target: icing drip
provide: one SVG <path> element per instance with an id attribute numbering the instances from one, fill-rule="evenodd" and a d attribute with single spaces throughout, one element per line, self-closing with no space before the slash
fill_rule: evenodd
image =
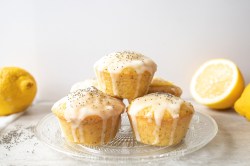
<path id="1" fill-rule="evenodd" d="M 59 122 L 60 130 L 63 131 L 63 128 L 61 122 Z M 64 139 L 65 137 L 64 132 L 61 132 L 61 135 Z M 59 120 L 59 119 L 58 118 L 58 120 Z"/>
<path id="2" fill-rule="evenodd" d="M 105 91 L 106 90 L 106 86 L 105 82 L 104 77 L 101 73 L 97 73 L 97 79 L 101 79 L 98 81 L 98 85 L 100 86 L 101 90 Z"/>
<path id="3" fill-rule="evenodd" d="M 84 130 L 83 126 L 81 126 L 79 127 L 80 137 L 80 142 L 84 142 Z"/>
<path id="4" fill-rule="evenodd" d="M 160 126 L 157 125 L 154 130 L 153 135 L 155 136 L 155 140 L 154 140 L 153 144 L 157 144 L 159 141 L 159 136 Z"/>
<path id="5" fill-rule="evenodd" d="M 72 123 L 71 126 L 71 130 L 74 141 L 75 142 L 79 141 L 78 140 L 78 138 L 76 132 L 78 128 L 78 125 L 74 123 Z"/>
<path id="6" fill-rule="evenodd" d="M 131 116 L 132 123 L 135 136 L 137 141 L 138 141 L 142 140 L 140 138 L 140 136 L 138 131 L 137 122 L 136 116 Z"/>
<path id="7" fill-rule="evenodd" d="M 135 99 L 137 97 L 140 89 L 140 84 L 142 76 L 143 75 L 138 75 L 136 87 L 134 97 Z"/>
<path id="8" fill-rule="evenodd" d="M 117 117 L 113 116 L 112 119 L 111 130 L 110 134 L 110 138 L 112 138 L 112 136 L 115 126 L 114 127 L 115 121 Z"/>
<path id="9" fill-rule="evenodd" d="M 141 140 L 140 137 L 138 130 L 136 117 L 139 112 L 144 109 L 148 107 L 153 107 L 153 112 L 149 112 L 144 116 L 149 119 L 153 119 L 153 114 L 154 116 L 154 121 L 156 125 L 153 135 L 155 136 L 155 139 L 154 144 L 157 144 L 159 141 L 159 130 L 161 126 L 161 124 L 165 111 L 168 111 L 174 120 L 170 138 L 170 143 L 173 143 L 174 135 L 176 129 L 177 123 L 179 116 L 179 111 L 181 106 L 184 101 L 181 99 L 170 94 L 164 93 L 152 93 L 136 99 L 132 102 L 129 108 L 128 112 L 131 117 L 133 127 L 136 138 L 139 142 Z"/>
<path id="10" fill-rule="evenodd" d="M 117 83 L 119 79 L 118 80 L 119 76 L 118 74 L 110 74 L 112 82 L 112 86 L 113 94 L 115 95 L 119 95 L 118 88 L 118 84 Z"/>
<path id="11" fill-rule="evenodd" d="M 170 138 L 169 145 L 172 145 L 174 141 L 174 137 L 178 122 L 178 118 L 174 118 L 173 121 L 171 133 Z"/>
<path id="12" fill-rule="evenodd" d="M 101 137 L 101 145 L 104 144 L 105 137 L 106 133 L 105 135 L 107 123 L 107 119 L 105 119 L 104 121 L 103 119 L 103 123 Z"/>

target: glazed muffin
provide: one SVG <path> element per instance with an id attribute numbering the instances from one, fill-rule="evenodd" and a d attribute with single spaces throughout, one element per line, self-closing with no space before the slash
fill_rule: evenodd
<path id="1" fill-rule="evenodd" d="M 152 81 L 149 87 L 148 94 L 151 93 L 160 92 L 169 93 L 175 96 L 180 97 L 182 93 L 182 92 L 181 88 L 168 81 L 165 80 L 159 77 L 154 77 L 152 80 Z"/>
<path id="2" fill-rule="evenodd" d="M 116 52 L 108 55 L 102 58 L 95 63 L 94 67 L 98 83 L 100 90 L 112 96 L 120 98 L 127 99 L 131 100 L 144 95 L 147 93 L 150 84 L 154 74 L 158 66 L 149 58 L 138 53 L 126 51 L 123 52 Z"/>
<path id="3" fill-rule="evenodd" d="M 70 92 L 73 92 L 79 89 L 85 89 L 92 86 L 98 89 L 99 89 L 98 87 L 98 83 L 96 79 L 86 79 L 86 80 L 79 82 L 76 83 L 71 87 Z"/>
<path id="4" fill-rule="evenodd" d="M 128 108 L 128 115 L 133 131 L 135 137 L 137 141 L 146 144 L 158 146 L 166 146 L 175 145 L 179 143 L 184 138 L 186 134 L 192 117 L 194 112 L 193 106 L 189 103 L 171 94 L 167 93 L 159 93 L 152 93 L 136 99 L 132 101 Z"/>
<path id="5" fill-rule="evenodd" d="M 67 96 L 55 103 L 52 108 L 52 112 L 56 115 L 59 121 L 61 128 L 63 134 L 67 141 L 79 144 L 90 145 L 99 145 L 106 144 L 112 140 L 115 136 L 119 128 L 121 120 L 121 114 L 124 110 L 125 106 L 121 101 L 115 98 L 109 96 L 103 93 L 94 87 L 90 87 L 86 89 L 79 89 L 71 93 Z"/>

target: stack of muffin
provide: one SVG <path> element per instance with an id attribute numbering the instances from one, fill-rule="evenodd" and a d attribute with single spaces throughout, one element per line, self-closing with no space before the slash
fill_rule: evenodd
<path id="1" fill-rule="evenodd" d="M 69 95 L 63 98 L 54 104 L 51 111 L 57 116 L 64 136 L 68 141 L 85 145 L 101 145 L 106 144 L 114 138 L 119 129 L 121 121 L 121 114 L 126 110 L 136 140 L 142 143 L 157 146 L 168 146 L 177 144 L 183 139 L 187 132 L 194 110 L 191 104 L 180 98 L 182 90 L 173 84 L 160 78 L 153 77 L 157 69 L 157 65 L 149 58 L 139 53 L 125 51 L 123 52 L 115 52 L 104 57 L 95 63 L 94 68 L 97 79 L 87 80 L 73 85 Z M 122 99 L 127 99 L 129 102 L 127 109 Z"/>

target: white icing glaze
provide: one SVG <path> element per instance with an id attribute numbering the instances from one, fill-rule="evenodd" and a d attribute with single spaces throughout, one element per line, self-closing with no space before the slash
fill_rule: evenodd
<path id="1" fill-rule="evenodd" d="M 115 126 L 114 125 L 117 118 L 118 117 L 114 116 L 112 118 L 111 130 L 110 134 L 110 138 L 112 138 L 112 136 Z"/>
<path id="2" fill-rule="evenodd" d="M 157 144 L 159 141 L 159 130 L 161 126 L 161 124 L 165 111 L 168 111 L 171 115 L 174 120 L 170 138 L 170 140 L 173 140 L 177 122 L 176 122 L 179 117 L 179 113 L 180 109 L 181 106 L 184 101 L 181 99 L 170 94 L 164 93 L 152 93 L 136 99 L 132 102 L 129 108 L 128 113 L 131 117 L 133 127 L 136 138 L 139 142 L 141 140 L 140 137 L 137 126 L 137 122 L 136 118 L 139 111 L 140 112 L 142 109 L 153 106 L 153 112 L 149 112 L 144 116 L 149 119 L 151 118 L 152 119 L 154 114 L 154 121 L 156 125 L 156 127 L 153 133 L 155 137 L 155 142 L 153 143 Z"/>
<path id="3" fill-rule="evenodd" d="M 153 74 L 156 70 L 157 66 L 151 59 L 138 53 L 128 51 L 125 51 L 121 52 L 115 52 L 105 56 L 95 63 L 94 68 L 100 71 L 106 70 L 110 72 L 111 73 L 119 73 L 124 69 L 128 67 L 131 67 L 135 69 L 138 74 L 142 74 L 145 71 L 147 71 Z"/>
<path id="4" fill-rule="evenodd" d="M 119 76 L 117 73 L 112 74 L 114 73 L 110 74 L 112 82 L 112 86 L 113 94 L 115 95 L 119 95 L 117 82 L 119 79 L 118 80 Z"/>
<path id="5" fill-rule="evenodd" d="M 115 52 L 108 55 L 102 58 L 98 61 L 96 62 L 94 66 L 96 75 L 98 77 L 101 90 L 105 91 L 106 90 L 105 83 L 99 73 L 101 71 L 106 71 L 104 70 L 109 71 L 112 82 L 112 86 L 114 95 L 119 95 L 118 93 L 117 82 L 119 81 L 118 77 L 121 72 L 126 68 L 129 67 L 134 69 L 140 77 L 138 78 L 136 87 L 135 92 L 135 97 L 137 97 L 139 88 L 139 84 L 141 80 L 141 74 L 142 74 L 146 71 L 147 71 L 153 75 L 157 68 L 157 65 L 149 58 L 138 53 L 126 51 L 122 51 L 124 52 Z"/>
<path id="6" fill-rule="evenodd" d="M 159 141 L 159 136 L 160 126 L 157 125 L 154 130 L 153 134 L 155 138 L 154 143 L 153 141 L 153 145 L 157 144 Z"/>
<path id="7" fill-rule="evenodd" d="M 116 116 L 116 117 L 120 115 L 124 110 L 125 109 L 125 105 L 119 100 L 115 98 L 113 98 L 103 93 L 94 87 L 88 87 L 90 88 L 83 89 L 79 89 L 71 93 L 67 96 L 55 103 L 52 109 L 56 109 L 56 107 L 60 106 L 63 102 L 66 103 L 66 108 L 64 113 L 64 117 L 67 121 L 67 122 L 71 123 L 72 135 L 76 143 L 78 140 L 76 133 L 77 130 L 86 117 L 94 115 L 96 115 L 103 119 L 103 126 L 101 136 L 101 143 L 103 143 L 104 142 L 106 127 L 107 120 L 111 117 Z M 81 141 L 85 139 L 83 133 L 79 133 Z M 84 130 L 79 129 L 82 131 Z"/>
<path id="8" fill-rule="evenodd" d="M 76 123 L 71 123 L 71 130 L 74 141 L 75 142 L 79 141 L 78 140 L 76 133 L 76 132 L 78 128 L 78 124 L 77 123 L 75 124 Z"/>
<path id="9" fill-rule="evenodd" d="M 143 75 L 138 75 L 137 80 L 135 92 L 134 97 L 135 99 L 137 97 L 140 89 L 140 84 L 142 76 Z"/>
<path id="10" fill-rule="evenodd" d="M 70 92 L 73 92 L 79 89 L 85 89 L 92 86 L 96 87 L 98 90 L 98 83 L 96 79 L 89 79 L 79 82 L 75 83 L 71 88 Z"/>
<path id="11" fill-rule="evenodd" d="M 105 143 L 104 142 L 106 134 L 105 133 L 107 125 L 107 119 L 106 119 L 102 121 L 104 122 L 103 123 L 101 137 L 101 145 Z"/>
<path id="12" fill-rule="evenodd" d="M 79 136 L 80 134 L 80 142 L 84 142 L 84 127 L 82 126 L 80 126 L 78 131 L 80 132 Z"/>
<path id="13" fill-rule="evenodd" d="M 51 109 L 52 110 L 60 109 L 60 107 L 64 104 L 67 99 L 67 97 L 63 97 L 63 98 L 59 100 L 55 103 L 54 104 Z"/>
<path id="14" fill-rule="evenodd" d="M 140 139 L 141 141 L 140 136 L 138 131 L 137 122 L 136 116 L 131 115 L 133 116 L 131 116 L 132 124 L 135 136 L 137 141 L 140 141 Z"/>
<path id="15" fill-rule="evenodd" d="M 61 132 L 62 131 L 63 131 L 62 125 L 61 122 L 59 124 Z M 62 132 L 61 133 L 62 137 L 66 138 L 65 137 L 64 132 Z M 58 119 L 59 121 L 59 118 Z"/>
<path id="16" fill-rule="evenodd" d="M 173 121 L 171 132 L 170 136 L 169 145 L 172 145 L 174 141 L 174 137 L 178 122 L 178 118 L 174 118 Z"/>
<path id="17" fill-rule="evenodd" d="M 95 69 L 95 72 L 97 77 L 98 83 L 98 87 L 100 87 L 100 89 L 105 91 L 106 89 L 106 85 L 104 81 L 103 76 L 102 77 L 101 73 L 97 72 L 97 69 Z"/>

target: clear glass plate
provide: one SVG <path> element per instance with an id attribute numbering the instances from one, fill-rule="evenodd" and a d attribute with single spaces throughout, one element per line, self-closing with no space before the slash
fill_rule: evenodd
<path id="1" fill-rule="evenodd" d="M 217 125 L 214 119 L 207 115 L 197 112 L 196 112 L 192 120 L 187 134 L 183 141 L 179 144 L 174 146 L 166 147 L 159 147 L 142 144 L 136 141 L 133 137 L 131 128 L 126 114 L 122 114 L 122 124 L 120 129 L 113 141 L 106 145 L 100 146 L 85 146 L 77 144 L 73 144 L 68 142 L 62 137 L 59 124 L 55 116 L 51 113 L 46 116 L 37 124 L 36 129 L 36 135 L 38 139 L 53 149 L 78 159 L 84 160 L 88 162 L 101 163 L 112 163 L 119 164 L 150 162 L 159 162 L 165 160 L 169 158 L 177 158 L 183 156 L 187 154 L 195 151 L 201 148 L 211 141 L 215 136 L 218 130 Z"/>

